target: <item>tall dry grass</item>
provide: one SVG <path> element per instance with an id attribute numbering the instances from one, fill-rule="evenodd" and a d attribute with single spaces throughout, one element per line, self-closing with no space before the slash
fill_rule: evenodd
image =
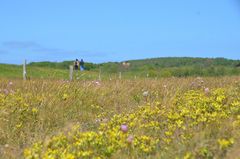
<path id="1" fill-rule="evenodd" d="M 223 77 L 219 78 L 165 78 L 156 80 L 150 79 L 131 80 L 81 81 L 72 82 L 57 80 L 31 80 L 27 81 L 3 79 L 0 80 L 0 154 L 1 158 L 21 158 L 24 148 L 28 147 L 35 142 L 42 140 L 46 140 L 53 135 L 61 132 L 68 131 L 75 123 L 80 123 L 82 131 L 92 130 L 96 129 L 96 120 L 108 120 L 115 114 L 124 114 L 135 110 L 139 106 L 148 103 L 158 102 L 167 107 L 171 106 L 174 98 L 178 95 L 190 90 L 203 90 L 206 88 L 212 89 L 217 88 L 225 88 L 230 91 L 240 87 L 240 77 Z M 231 151 L 237 154 L 240 150 L 237 146 Z M 142 94 L 145 92 L 149 93 L 147 97 Z M 227 156 L 231 159 L 231 153 Z"/>

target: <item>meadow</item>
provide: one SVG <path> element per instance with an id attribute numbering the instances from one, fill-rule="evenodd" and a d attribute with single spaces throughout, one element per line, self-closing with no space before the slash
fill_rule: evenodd
<path id="1" fill-rule="evenodd" d="M 179 77 L 191 77 L 195 76 L 208 77 L 233 76 L 240 76 L 240 60 L 234 60 L 222 58 L 203 58 L 181 57 L 163 57 L 161 58 L 156 58 L 135 60 L 131 60 L 123 62 L 115 62 L 95 63 L 85 62 L 84 66 L 86 70 L 83 74 L 77 75 L 76 74 L 76 78 L 83 80 L 89 79 L 93 80 L 98 78 L 100 72 L 103 79 L 118 78 L 120 72 L 122 73 L 122 77 L 126 79 L 133 79 L 134 77 L 141 78 L 147 78 L 145 77 L 154 78 Z M 69 79 L 69 65 L 73 65 L 73 61 L 53 62 L 46 61 L 44 62 L 31 62 L 27 64 L 27 74 L 28 78 L 33 79 L 47 79 Z M 22 65 L 0 64 L 0 78 L 22 78 Z"/>
<path id="2" fill-rule="evenodd" d="M 2 78 L 0 84 L 0 158 L 51 159 L 100 158 L 180 158 L 188 159 L 193 158 L 240 158 L 240 76 L 231 77 L 201 77 L 146 79 L 108 79 L 100 81 L 91 79 L 69 81 L 57 79 L 33 79 L 25 81 L 19 79 Z"/>

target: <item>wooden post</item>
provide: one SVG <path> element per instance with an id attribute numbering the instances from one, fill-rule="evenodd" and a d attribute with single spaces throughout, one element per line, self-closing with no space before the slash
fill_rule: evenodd
<path id="1" fill-rule="evenodd" d="M 27 78 L 26 65 L 26 60 L 24 60 L 23 67 L 23 80 L 26 80 Z"/>
<path id="2" fill-rule="evenodd" d="M 73 66 L 71 64 L 69 67 L 69 74 L 70 72 L 69 76 L 71 82 L 73 79 Z"/>
<path id="3" fill-rule="evenodd" d="M 119 73 L 119 79 L 123 78 L 122 77 L 122 75 L 120 71 Z"/>
<path id="4" fill-rule="evenodd" d="M 99 70 L 99 75 L 98 80 L 101 81 L 101 67 Z"/>

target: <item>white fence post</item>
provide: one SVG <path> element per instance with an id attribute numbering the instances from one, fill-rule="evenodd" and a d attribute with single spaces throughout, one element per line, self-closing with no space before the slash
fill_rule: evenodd
<path id="1" fill-rule="evenodd" d="M 99 75 L 98 80 L 101 81 L 101 69 L 99 69 Z"/>
<path id="2" fill-rule="evenodd" d="M 24 60 L 23 67 L 23 80 L 26 80 L 27 78 L 26 65 L 26 60 Z"/>
<path id="3" fill-rule="evenodd" d="M 69 76 L 71 82 L 73 79 L 73 66 L 71 64 L 69 67 Z"/>
<path id="4" fill-rule="evenodd" d="M 120 71 L 119 73 L 119 79 L 123 78 L 122 77 L 122 73 Z"/>

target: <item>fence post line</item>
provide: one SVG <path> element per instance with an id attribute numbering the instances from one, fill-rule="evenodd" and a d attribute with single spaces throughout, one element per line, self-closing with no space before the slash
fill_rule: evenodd
<path id="1" fill-rule="evenodd" d="M 73 66 L 71 64 L 69 67 L 69 76 L 71 82 L 73 79 Z"/>
<path id="2" fill-rule="evenodd" d="M 26 65 L 26 58 L 23 63 L 23 80 L 26 80 L 27 78 Z"/>

